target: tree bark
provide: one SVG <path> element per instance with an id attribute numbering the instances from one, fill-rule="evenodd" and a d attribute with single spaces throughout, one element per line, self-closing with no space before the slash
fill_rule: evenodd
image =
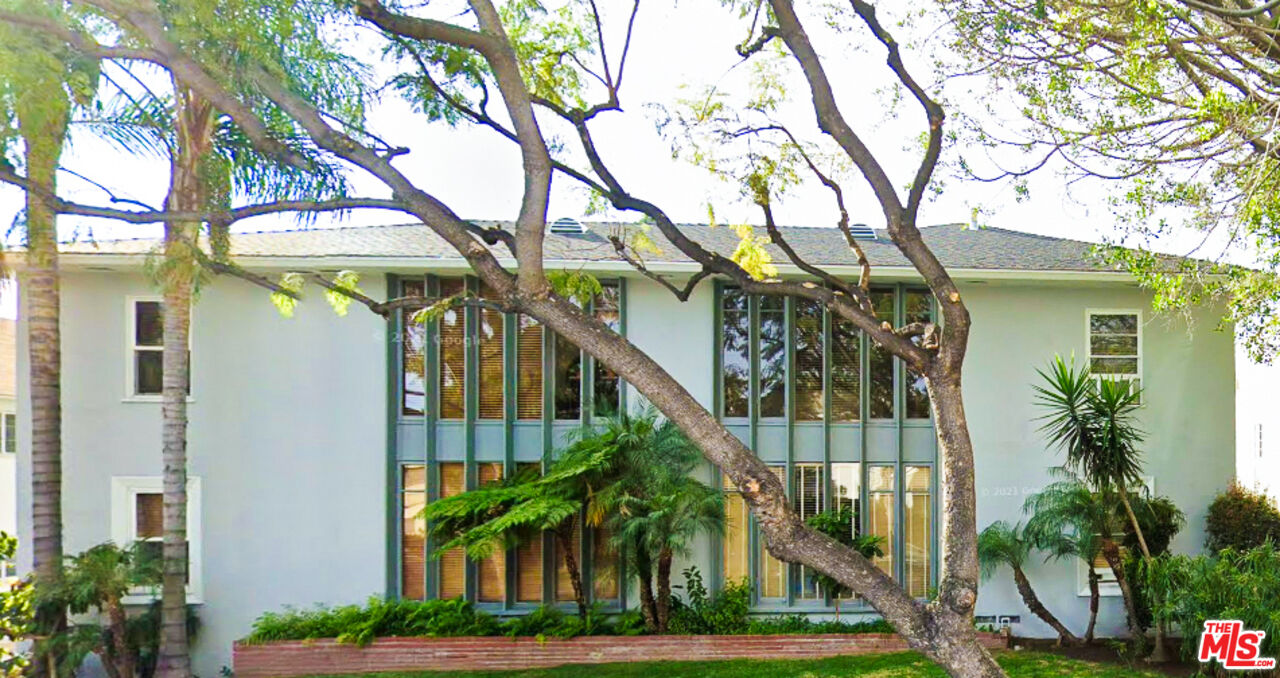
<path id="1" fill-rule="evenodd" d="M 664 547 L 659 554 L 657 566 L 657 604 L 656 608 L 658 633 L 666 633 L 668 629 L 672 595 L 671 582 L 671 575 L 673 560 L 673 554 L 670 549 Z"/>
<path id="2" fill-rule="evenodd" d="M 569 575 L 571 586 L 580 617 L 586 619 L 588 611 L 581 574 L 577 560 L 573 552 L 571 536 L 575 533 L 571 528 L 555 530 L 555 537 L 560 547 L 565 565 Z"/>
<path id="3" fill-rule="evenodd" d="M 1133 593 L 1124 569 L 1119 547 L 1115 542 L 1105 539 L 1102 549 L 1103 555 L 1116 578 L 1117 584 L 1121 591 L 1126 610 L 1128 625 L 1131 635 L 1136 642 L 1145 638 L 1145 631 L 1141 628 Z"/>
<path id="4" fill-rule="evenodd" d="M 653 590 L 652 563 L 647 553 L 638 543 L 636 547 L 636 564 L 638 584 L 642 615 L 645 622 L 646 630 L 652 633 L 658 632 L 658 619 L 656 603 Z"/>
<path id="5" fill-rule="evenodd" d="M 159 678 L 191 678 L 186 592 L 189 569 L 187 523 L 187 401 L 190 390 L 189 347 L 191 308 L 198 264 L 191 250 L 199 235 L 199 222 L 168 222 L 165 227 L 165 260 L 160 272 L 163 295 L 163 371 L 162 384 L 163 523 L 164 531 L 161 621 L 160 640 L 156 671 Z M 171 182 L 166 208 L 178 212 L 197 212 L 208 208 L 210 190 L 206 167 L 213 146 L 214 112 L 208 101 L 174 81 L 178 109 L 175 116 L 177 144 L 171 163 Z"/>
<path id="6" fill-rule="evenodd" d="M 1094 641 L 1094 636 L 1097 617 L 1100 601 L 1099 578 L 1093 566 L 1093 562 L 1091 559 L 1088 563 L 1089 568 L 1088 575 L 1090 594 L 1090 614 L 1089 621 L 1084 638 L 1085 644 L 1092 644 Z"/>
<path id="7" fill-rule="evenodd" d="M 109 628 L 112 638 L 112 648 L 113 660 L 104 662 L 104 666 L 109 665 L 114 672 L 114 678 L 136 678 L 136 668 L 133 654 L 129 645 L 127 634 L 128 630 L 128 622 L 127 613 L 119 599 L 107 600 L 106 609 L 110 624 Z"/>
<path id="8" fill-rule="evenodd" d="M 1053 615 L 1043 604 L 1035 593 L 1021 567 L 1013 566 L 1013 572 L 1017 589 L 1029 610 L 1046 623 L 1058 633 L 1058 643 L 1079 644 L 1080 640 Z"/>
<path id="9" fill-rule="evenodd" d="M 32 187 L 25 192 L 27 256 L 21 283 L 25 303 L 22 313 L 26 319 L 31 418 L 30 440 L 32 497 L 32 553 L 37 586 L 47 586 L 58 579 L 62 573 L 61 434 L 60 383 L 60 298 L 56 215 L 44 198 L 56 195 L 57 170 L 70 118 L 70 105 L 61 81 L 37 66 L 30 71 L 30 81 L 18 83 L 15 113 L 25 148 L 26 173 Z M 35 611 L 36 633 L 47 636 L 66 628 L 65 610 L 40 606 Z M 36 673 L 53 676 L 57 658 L 51 653 L 47 662 L 37 660 L 32 664 Z"/>

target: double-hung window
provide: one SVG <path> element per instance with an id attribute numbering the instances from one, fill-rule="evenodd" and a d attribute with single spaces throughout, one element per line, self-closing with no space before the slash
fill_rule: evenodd
<path id="1" fill-rule="evenodd" d="M 1142 314 L 1136 310 L 1089 310 L 1088 315 L 1088 354 L 1090 371 L 1097 378 L 1128 382 L 1135 390 L 1142 387 Z"/>
<path id="2" fill-rule="evenodd" d="M 127 308 L 128 320 L 127 326 L 129 351 L 127 365 L 127 397 L 145 400 L 158 400 L 163 390 L 163 304 L 159 298 L 145 298 L 135 297 L 129 299 Z M 190 370 L 188 365 L 188 395 L 190 392 Z"/>
<path id="3" fill-rule="evenodd" d="M 139 544 L 145 556 L 161 558 L 164 534 L 163 517 L 163 479 L 157 476 L 111 478 L 111 539 L 121 546 Z M 201 481 L 199 477 L 189 476 L 187 482 L 186 536 L 188 561 L 187 574 L 187 602 L 200 602 L 202 591 L 202 577 Z M 142 587 L 130 592 L 131 602 L 148 602 L 157 592 Z"/>

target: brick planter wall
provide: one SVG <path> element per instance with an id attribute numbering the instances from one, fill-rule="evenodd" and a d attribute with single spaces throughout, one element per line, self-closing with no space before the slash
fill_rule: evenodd
<path id="1" fill-rule="evenodd" d="M 549 639 L 490 637 L 438 638 L 382 638 L 363 648 L 330 640 L 280 641 L 261 644 L 234 644 L 233 667 L 236 678 L 257 678 L 310 675 L 429 670 L 498 670 L 546 667 L 558 665 L 660 660 L 691 661 L 734 659 L 801 659 L 907 650 L 905 640 L 894 634 L 819 635 L 581 637 L 569 639 Z M 979 633 L 980 641 L 988 648 L 1004 647 L 1004 636 L 991 633 Z"/>

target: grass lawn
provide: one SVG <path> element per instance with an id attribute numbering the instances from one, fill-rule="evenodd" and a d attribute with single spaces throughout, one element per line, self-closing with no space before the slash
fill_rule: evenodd
<path id="1" fill-rule="evenodd" d="M 543 669 L 495 672 L 426 672 L 377 674 L 379 678 L 719 678 L 734 678 L 751 675 L 772 678 L 843 678 L 856 675 L 865 678 L 947 677 L 944 672 L 918 654 L 904 652 L 887 654 L 841 657 L 817 660 L 779 661 L 759 661 L 739 660 L 704 662 L 655 662 L 565 666 Z M 1163 674 L 1135 670 L 1116 664 L 1098 664 L 1037 652 L 1006 652 L 999 653 L 998 660 L 1012 678 L 1123 678 L 1127 677 L 1154 678 Z"/>

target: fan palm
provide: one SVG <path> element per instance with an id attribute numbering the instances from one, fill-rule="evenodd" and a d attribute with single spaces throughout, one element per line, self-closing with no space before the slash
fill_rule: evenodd
<path id="1" fill-rule="evenodd" d="M 1079 644 L 1079 639 L 1056 618 L 1043 604 L 1035 593 L 1023 569 L 1035 545 L 1032 540 L 1027 538 L 1021 524 L 1011 525 L 1004 521 L 996 521 L 983 530 L 978 536 L 977 549 L 983 577 L 988 578 L 1003 565 L 1008 565 L 1012 570 L 1017 589 L 1028 609 L 1055 630 L 1059 636 L 1059 643 Z"/>

